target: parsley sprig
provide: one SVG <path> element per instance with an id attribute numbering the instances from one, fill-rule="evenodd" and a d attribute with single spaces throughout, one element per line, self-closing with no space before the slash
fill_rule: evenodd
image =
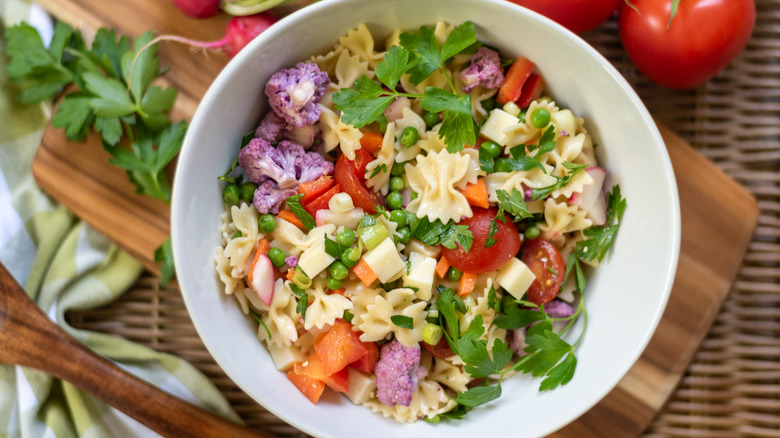
<path id="1" fill-rule="evenodd" d="M 333 94 L 333 101 L 341 114 L 342 121 L 355 127 L 360 128 L 377 120 L 395 99 L 402 96 L 420 99 L 421 107 L 429 112 L 441 114 L 442 121 L 438 136 L 443 139 L 449 152 L 456 152 L 462 150 L 466 144 L 475 144 L 477 128 L 471 113 L 471 96 L 462 94 L 457 89 L 446 68 L 447 62 L 454 56 L 467 50 L 477 42 L 475 29 L 473 23 L 465 22 L 452 31 L 441 48 L 435 36 L 433 28 L 425 26 L 421 27 L 419 33 L 404 33 L 400 35 L 400 46 L 392 46 L 375 69 L 376 76 L 381 84 L 363 75 L 353 84 L 352 88 L 344 88 Z M 450 85 L 450 90 L 429 87 L 421 94 L 398 92 L 396 88 L 402 76 L 409 73 L 409 80 L 417 86 L 437 70 L 441 71 Z"/>
<path id="2" fill-rule="evenodd" d="M 467 225 L 458 225 L 452 220 L 445 224 L 439 219 L 430 222 L 429 217 L 418 218 L 415 213 L 405 210 L 407 221 L 409 225 L 412 237 L 421 241 L 429 246 L 435 246 L 442 245 L 450 249 L 456 249 L 459 243 L 466 252 L 470 251 L 474 237 L 472 232 Z"/>
<path id="3" fill-rule="evenodd" d="M 6 50 L 9 60 L 7 70 L 11 83 L 19 88 L 18 99 L 24 103 L 39 103 L 65 93 L 52 118 L 52 126 L 64 129 L 67 139 L 75 141 L 83 140 L 91 131 L 99 133 L 104 147 L 112 157 L 109 162 L 125 169 L 137 192 L 170 203 L 171 187 L 164 170 L 180 149 L 186 129 L 186 122 L 172 123 L 168 116 L 178 93 L 174 87 L 163 88 L 152 83 L 166 71 L 161 68 L 154 44 L 141 52 L 141 48 L 147 45 L 153 38 L 152 32 L 147 32 L 132 41 L 124 36 L 117 38 L 115 31 L 102 28 L 97 31 L 93 42 L 89 48 L 81 33 L 60 21 L 55 28 L 48 49 L 34 28 L 24 23 L 6 28 L 5 32 Z M 163 285 L 174 275 L 169 240 L 156 251 L 155 260 L 162 263 Z M 129 147 L 120 147 L 122 141 Z"/>

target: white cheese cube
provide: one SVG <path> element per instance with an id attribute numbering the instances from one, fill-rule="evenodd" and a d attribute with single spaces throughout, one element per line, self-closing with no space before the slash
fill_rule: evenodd
<path id="1" fill-rule="evenodd" d="M 404 270 L 403 284 L 408 287 L 413 287 L 418 289 L 416 293 L 417 297 L 423 300 L 429 300 L 432 295 L 432 290 L 434 279 L 434 275 L 437 262 L 434 258 L 426 256 L 417 252 L 412 252 L 409 257 L 410 267 L 408 274 Z"/>
<path id="2" fill-rule="evenodd" d="M 479 132 L 481 135 L 503 146 L 507 146 L 504 130 L 508 127 L 519 124 L 519 119 L 515 116 L 500 109 L 493 109 Z"/>
<path id="3" fill-rule="evenodd" d="M 496 282 L 517 300 L 522 299 L 527 290 L 536 278 L 532 271 L 518 258 L 513 257 L 500 269 L 496 277 Z"/>
<path id="4" fill-rule="evenodd" d="M 288 371 L 293 367 L 295 363 L 304 361 L 308 356 L 302 353 L 298 347 L 294 346 L 279 346 L 272 342 L 267 343 L 268 350 L 277 369 L 281 371 Z M 259 330 L 265 330 L 261 326 Z"/>
<path id="5" fill-rule="evenodd" d="M 336 259 L 325 251 L 324 233 L 314 244 L 302 253 L 299 259 L 298 266 L 306 273 L 309 278 L 313 278 L 329 266 Z"/>
<path id="6" fill-rule="evenodd" d="M 365 261 L 377 275 L 380 282 L 385 283 L 389 281 L 399 273 L 406 269 L 406 264 L 401 257 L 392 238 L 388 237 L 381 242 L 374 248 L 365 253 L 362 257 Z"/>
<path id="7" fill-rule="evenodd" d="M 556 128 L 556 134 L 560 136 L 565 131 L 567 135 L 574 135 L 576 130 L 576 122 L 573 114 L 569 109 L 564 109 L 551 114 L 551 119 Z"/>
<path id="8" fill-rule="evenodd" d="M 360 405 L 366 402 L 373 396 L 376 391 L 376 384 L 373 377 L 348 367 L 350 387 L 348 392 L 346 395 L 350 401 L 357 405 Z"/>

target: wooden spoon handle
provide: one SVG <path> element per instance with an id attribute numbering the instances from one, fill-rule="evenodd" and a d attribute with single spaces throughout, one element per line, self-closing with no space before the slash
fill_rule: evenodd
<path id="1" fill-rule="evenodd" d="M 272 438 L 269 435 L 232 422 L 177 398 L 127 373 L 111 362 L 93 353 L 51 321 L 29 297 L 0 263 L 0 362 L 10 363 L 38 369 L 69 382 L 121 411 L 162 435 L 172 437 L 257 437 Z"/>

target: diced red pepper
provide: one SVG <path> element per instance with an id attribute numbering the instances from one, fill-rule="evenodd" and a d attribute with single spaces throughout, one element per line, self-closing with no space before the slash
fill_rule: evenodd
<path id="1" fill-rule="evenodd" d="M 349 364 L 359 359 L 363 356 L 367 354 L 367 349 L 363 342 L 359 339 L 359 334 L 352 330 L 352 325 L 347 322 L 341 321 L 334 324 L 332 328 L 321 338 L 315 342 L 314 348 L 322 362 L 326 373 L 331 375 L 342 370 Z"/>
<path id="2" fill-rule="evenodd" d="M 339 184 L 337 184 L 315 199 L 304 206 L 304 209 L 308 212 L 313 216 L 315 216 L 317 211 L 324 209 L 328 209 L 329 201 L 333 196 L 341 191 L 341 188 Z"/>
<path id="3" fill-rule="evenodd" d="M 298 193 L 304 195 L 299 202 L 304 206 L 308 203 L 316 199 L 334 186 L 335 180 L 329 175 L 324 175 L 313 181 L 298 184 Z"/>
<path id="4" fill-rule="evenodd" d="M 377 344 L 373 342 L 363 342 L 367 350 L 366 354 L 359 359 L 351 363 L 349 366 L 357 370 L 367 374 L 374 374 L 374 368 L 379 358 L 379 350 Z"/>
<path id="5" fill-rule="evenodd" d="M 496 101 L 500 104 L 503 105 L 509 102 L 515 102 L 520 98 L 523 86 L 533 71 L 534 63 L 523 57 L 520 57 L 511 65 L 505 76 L 504 84 L 499 89 Z"/>
<path id="6" fill-rule="evenodd" d="M 545 86 L 543 79 L 538 74 L 532 74 L 523 86 L 521 95 L 517 102 L 517 106 L 521 108 L 527 107 L 534 101 L 540 98 L 544 90 Z"/>

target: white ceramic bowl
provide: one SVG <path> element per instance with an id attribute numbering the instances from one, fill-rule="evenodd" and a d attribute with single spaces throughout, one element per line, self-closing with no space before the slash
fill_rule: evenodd
<path id="1" fill-rule="evenodd" d="M 210 88 L 194 115 L 179 158 L 172 204 L 172 236 L 176 268 L 183 296 L 193 321 L 208 350 L 229 376 L 247 393 L 280 418 L 310 434 L 325 437 L 371 436 L 375 438 L 404 436 L 437 437 L 518 436 L 541 436 L 552 432 L 578 417 L 606 395 L 633 365 L 651 337 L 667 302 L 677 263 L 680 227 L 678 199 L 673 173 L 662 139 L 643 104 L 620 74 L 589 45 L 553 22 L 503 0 L 324 0 L 286 18 L 261 35 L 229 63 Z M 467 20 L 475 22 L 479 38 L 513 57 L 521 54 L 535 62 L 556 101 L 583 118 L 598 145 L 599 159 L 609 172 L 608 184 L 619 184 L 628 204 L 620 232 L 608 258 L 589 280 L 585 297 L 590 327 L 577 351 L 578 365 L 574 379 L 564 387 L 542 393 L 538 392 L 539 379 L 519 375 L 504 382 L 501 399 L 470 412 L 464 421 L 446 421 L 436 425 L 420 421 L 411 425 L 398 424 L 351 403 L 344 397 L 326 397 L 316 406 L 309 403 L 274 366 L 265 348 L 256 338 L 256 323 L 243 315 L 233 299 L 223 294 L 214 271 L 213 255 L 220 239 L 218 232 L 223 205 L 217 177 L 225 172 L 234 158 L 242 136 L 254 128 L 267 109 L 263 89 L 271 73 L 328 50 L 344 32 L 364 21 L 381 42 L 394 28 L 412 29 L 443 20 L 455 25 Z"/>

